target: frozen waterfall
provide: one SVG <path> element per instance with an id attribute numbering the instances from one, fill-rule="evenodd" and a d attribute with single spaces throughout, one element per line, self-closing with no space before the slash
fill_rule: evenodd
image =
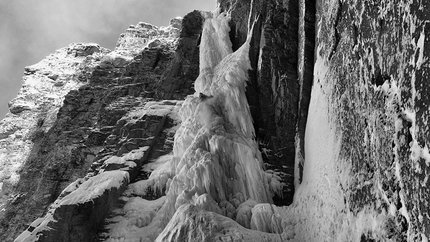
<path id="1" fill-rule="evenodd" d="M 137 193 L 144 194 L 147 190 L 166 191 L 166 196 L 154 201 L 147 201 L 143 199 L 131 199 L 127 205 L 130 211 L 139 211 L 139 216 L 146 219 L 138 221 L 140 226 L 129 226 L 137 223 L 134 215 L 111 227 L 110 241 L 126 238 L 130 240 L 144 238 L 150 241 L 155 240 L 176 213 L 181 213 L 183 205 L 189 205 L 230 218 L 247 228 L 251 228 L 251 210 L 257 203 L 272 203 L 272 198 L 276 192 L 281 192 L 282 186 L 278 176 L 264 172 L 261 155 L 254 137 L 254 129 L 245 91 L 248 72 L 250 65 L 248 56 L 249 40 L 239 49 L 233 53 L 228 34 L 230 30 L 228 26 L 229 17 L 226 13 L 206 12 L 202 14 L 205 18 L 200 48 L 200 74 L 195 83 L 195 94 L 187 97 L 180 110 L 181 124 L 175 135 L 173 155 L 156 162 L 156 166 L 149 179 L 130 186 Z"/>

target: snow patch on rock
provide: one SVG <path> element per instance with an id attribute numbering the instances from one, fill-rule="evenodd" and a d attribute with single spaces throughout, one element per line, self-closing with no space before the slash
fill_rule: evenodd
<path id="1" fill-rule="evenodd" d="M 76 190 L 74 190 L 69 194 L 64 197 L 59 201 L 59 205 L 81 204 L 90 201 L 104 193 L 104 192 L 113 188 L 119 188 L 124 182 L 129 180 L 128 172 L 116 170 L 117 171 L 108 171 L 100 173 L 97 175 L 90 178 L 78 186 Z M 72 184 L 64 190 L 70 191 L 71 190 L 70 186 L 75 186 L 75 184 Z"/>

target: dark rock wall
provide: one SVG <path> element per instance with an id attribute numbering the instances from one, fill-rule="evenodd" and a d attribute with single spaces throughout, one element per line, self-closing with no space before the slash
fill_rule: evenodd
<path id="1" fill-rule="evenodd" d="M 180 35 L 179 41 L 176 47 L 173 59 L 170 65 L 169 70 L 166 74 L 161 86 L 161 97 L 165 99 L 173 99 L 182 100 L 184 89 L 188 93 L 193 93 L 194 82 L 199 73 L 199 47 L 198 49 L 202 28 L 203 19 L 199 11 L 196 10 L 186 15 L 183 19 L 182 28 Z"/>
<path id="2" fill-rule="evenodd" d="M 48 224 L 50 230 L 39 234 L 39 237 L 37 241 L 56 242 L 61 241 L 91 241 L 99 226 L 103 222 L 105 217 L 104 214 L 108 214 L 112 209 L 117 200 L 126 187 L 127 183 L 124 181 L 123 186 L 106 191 L 104 193 L 92 200 L 84 203 L 78 204 L 62 205 L 55 209 L 53 213 L 53 218 L 55 221 Z"/>
<path id="3" fill-rule="evenodd" d="M 315 36 L 316 6 L 316 0 L 299 0 L 299 7 L 300 14 L 299 19 L 299 37 L 298 60 L 298 77 L 300 85 L 299 96 L 296 140 L 296 155 L 299 157 L 296 157 L 295 178 L 294 176 L 296 182 L 301 183 L 303 174 L 303 169 L 305 157 L 305 150 L 304 146 L 306 125 L 312 85 L 313 81 L 314 63 Z"/>
<path id="4" fill-rule="evenodd" d="M 285 184 L 282 198 L 275 198 L 275 204 L 286 205 L 292 202 L 294 190 L 294 168 L 296 157 L 296 135 L 300 140 L 300 146 L 303 153 L 303 141 L 313 75 L 314 23 L 315 10 L 314 1 L 257 1 L 221 1 L 221 7 L 232 13 L 230 34 L 234 49 L 238 48 L 246 39 L 248 28 L 255 26 L 252 33 L 250 57 L 252 69 L 249 74 L 250 78 L 247 89 L 247 94 L 256 131 L 256 138 L 259 142 L 267 169 L 272 169 L 280 172 L 282 179 Z M 299 25 L 300 8 L 304 10 L 304 23 Z"/>
<path id="5" fill-rule="evenodd" d="M 299 84 L 297 69 L 298 47 L 298 15 L 299 11 L 297 2 L 280 3 L 275 1 L 268 3 L 268 13 L 266 19 L 263 23 L 263 30 L 260 53 L 261 63 L 257 64 L 261 66 L 257 78 L 257 88 L 261 92 L 260 105 L 264 124 L 260 128 L 259 133 L 263 144 L 268 144 L 273 153 L 268 157 L 269 163 L 287 175 L 284 179 L 286 185 L 284 188 L 285 199 L 287 203 L 292 202 L 292 194 L 294 190 L 292 176 L 295 159 L 295 137 L 298 114 Z"/>
<path id="6" fill-rule="evenodd" d="M 318 59 L 326 63 L 329 69 L 326 78 L 326 82 L 331 93 L 329 99 L 333 110 L 336 114 L 336 128 L 341 140 L 340 160 L 347 161 L 351 166 L 351 184 L 343 188 L 352 213 L 356 213 L 368 206 L 382 214 L 391 214 L 386 223 L 387 238 L 397 241 L 420 241 L 425 239 L 420 234 L 429 236 L 430 232 L 429 205 L 429 162 L 426 149 L 429 143 L 428 108 L 430 101 L 427 94 L 430 87 L 428 57 L 430 53 L 429 44 L 429 3 L 425 1 L 360 1 L 356 2 L 340 1 L 318 1 L 318 37 L 317 41 Z M 377 235 L 371 232 L 362 235 L 362 241 L 372 241 Z M 317 86 L 320 80 L 315 80 Z M 394 209 L 394 214 L 389 211 Z"/>

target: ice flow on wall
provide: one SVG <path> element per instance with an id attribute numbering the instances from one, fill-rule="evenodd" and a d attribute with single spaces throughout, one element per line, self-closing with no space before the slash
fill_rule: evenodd
<path id="1" fill-rule="evenodd" d="M 201 48 L 201 73 L 195 84 L 196 94 L 188 97 L 182 109 L 183 124 L 175 137 L 175 157 L 178 163 L 176 167 L 177 176 L 181 176 L 181 172 L 192 172 L 193 181 L 188 188 L 196 190 L 197 194 L 208 193 L 216 202 L 227 201 L 233 196 L 238 196 L 245 200 L 252 199 L 258 202 L 271 202 L 272 193 L 268 192 L 270 190 L 266 176 L 261 167 L 262 163 L 260 154 L 256 143 L 253 139 L 254 131 L 248 103 L 245 94 L 247 71 L 250 67 L 248 56 L 248 50 L 249 46 L 247 41 L 237 52 L 232 53 L 231 46 L 228 36 L 228 18 L 225 13 L 218 15 L 207 14 L 203 32 Z"/>
<path id="2" fill-rule="evenodd" d="M 229 31 L 228 23 L 229 17 L 226 13 L 210 12 L 203 12 L 205 19 L 200 48 L 200 74 L 195 83 L 195 94 L 187 97 L 180 111 L 181 125 L 175 135 L 174 149 L 172 158 L 156 168 L 152 173 L 149 179 L 131 186 L 132 191 L 143 194 L 149 186 L 158 191 L 166 189 L 166 197 L 158 200 L 159 206 L 155 206 L 153 201 L 149 207 L 155 207 L 158 211 L 154 217 L 153 211 L 147 211 L 153 215 L 145 216 L 151 221 L 146 221 L 147 227 L 136 229 L 131 226 L 118 225 L 111 228 L 111 239 L 127 238 L 148 238 L 153 241 L 176 213 L 181 212 L 180 206 L 191 204 L 197 207 L 235 220 L 245 227 L 250 228 L 252 207 L 258 203 L 271 203 L 275 192 L 281 191 L 282 185 L 277 176 L 263 171 L 261 155 L 254 137 L 254 131 L 251 115 L 245 93 L 247 75 L 250 65 L 248 56 L 249 46 L 249 39 L 243 46 L 233 53 L 228 35 Z M 129 202 L 136 204 L 135 200 Z"/>

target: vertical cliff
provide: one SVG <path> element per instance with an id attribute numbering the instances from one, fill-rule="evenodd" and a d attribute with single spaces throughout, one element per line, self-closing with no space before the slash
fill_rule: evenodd
<path id="1" fill-rule="evenodd" d="M 114 155 L 121 155 L 140 147 L 154 147 L 157 143 L 157 137 L 163 135 L 161 129 L 172 126 L 173 122 L 167 115 L 176 103 L 157 103 L 166 96 L 182 99 L 191 92 L 193 83 L 198 74 L 198 41 L 202 18 L 198 12 L 188 14 L 182 19 L 173 19 L 169 26 L 160 28 L 146 23 L 133 24 L 121 35 L 114 52 L 91 44 L 74 44 L 57 52 L 38 64 L 27 68 L 19 96 L 10 103 L 10 113 L 3 122 L 2 143 L 3 154 L 7 160 L 2 176 L 2 205 L 0 233 L 1 241 L 11 241 L 36 218 L 43 216 L 51 209 L 53 203 L 71 183 L 78 184 L 82 183 L 81 179 L 87 175 L 87 179 L 97 173 L 104 160 Z M 89 208 L 67 208 L 64 216 L 69 227 L 73 227 L 71 220 L 76 220 L 77 231 L 83 234 L 78 236 L 91 236 L 86 231 L 95 232 L 126 185 L 124 183 L 119 190 L 100 199 L 101 204 L 96 204 Z M 90 220 L 82 219 L 94 225 L 78 225 L 82 220 L 73 218 L 89 213 L 87 209 L 94 212 Z M 136 109 L 148 109 L 147 113 L 141 113 L 129 117 L 125 116 Z M 129 171 L 128 181 L 137 175 L 138 171 Z M 55 234 L 51 239 L 55 241 L 63 240 Z M 160 106 L 165 107 L 156 112 L 150 111 Z M 136 156 L 132 160 L 145 158 Z"/>
<path id="2" fill-rule="evenodd" d="M 331 1 L 318 4 L 318 23 L 317 62 L 326 68 L 326 72 L 314 77 L 314 85 L 320 87 L 329 103 L 332 122 L 339 141 L 338 164 L 347 164 L 349 177 L 348 182 L 341 185 L 348 210 L 355 216 L 372 211 L 373 216 L 379 216 L 382 233 L 371 228 L 365 228 L 360 238 L 364 240 L 381 240 L 390 238 L 397 241 L 426 241 L 430 233 L 428 210 L 428 179 L 429 165 L 427 144 L 429 140 L 427 123 L 429 102 L 426 93 L 428 89 L 428 64 L 426 56 L 430 53 L 428 47 L 428 26 L 429 14 L 428 3 L 424 1 L 358 2 Z"/>
<path id="3" fill-rule="evenodd" d="M 16 241 L 378 241 L 428 241 L 430 234 L 428 175 L 430 162 L 428 117 L 429 25 L 429 6 L 425 1 L 397 1 L 245 0 L 218 0 L 218 9 L 212 12 L 195 11 L 180 19 L 173 19 L 168 27 L 158 27 L 145 23 L 132 26 L 121 36 L 114 52 L 93 44 L 74 44 L 58 51 L 37 65 L 27 68 L 20 95 L 10 103 L 10 112 L 0 127 L 1 156 L 5 161 L 0 171 L 1 206 L 0 240 L 11 241 L 22 231 Z"/>
<path id="4" fill-rule="evenodd" d="M 314 31 L 315 23 L 315 1 L 220 1 L 221 8 L 230 9 L 232 16 L 230 35 L 234 48 L 243 44 L 247 36 L 250 25 L 254 24 L 252 35 L 250 58 L 252 69 L 249 74 L 250 78 L 247 91 L 256 131 L 256 137 L 263 151 L 263 157 L 268 169 L 273 169 L 280 174 L 285 184 L 282 198 L 276 198 L 275 202 L 280 205 L 289 205 L 292 201 L 294 190 L 294 166 L 298 166 L 296 177 L 299 181 L 302 171 L 304 152 L 304 138 L 313 74 L 314 51 L 315 35 Z"/>

